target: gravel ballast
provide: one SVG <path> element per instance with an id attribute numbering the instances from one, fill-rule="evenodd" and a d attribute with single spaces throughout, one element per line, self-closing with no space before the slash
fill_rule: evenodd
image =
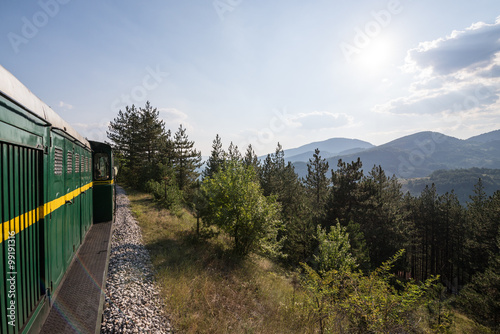
<path id="1" fill-rule="evenodd" d="M 130 203 L 123 189 L 117 186 L 117 207 L 111 242 L 111 249 L 106 286 L 106 296 L 104 305 L 103 320 L 100 333 L 174 333 L 167 317 L 164 313 L 159 291 L 154 280 L 154 276 L 149 254 L 143 244 L 141 231 L 130 210 Z"/>

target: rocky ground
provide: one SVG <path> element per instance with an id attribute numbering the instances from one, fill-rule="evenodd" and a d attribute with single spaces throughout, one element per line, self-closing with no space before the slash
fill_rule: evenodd
<path id="1" fill-rule="evenodd" d="M 106 287 L 106 295 L 101 333 L 174 333 L 167 316 L 163 312 L 158 288 L 154 280 L 153 270 L 148 252 L 143 245 L 141 231 L 130 211 L 128 198 L 122 188 L 117 187 L 117 210 L 111 244 L 111 250 Z"/>

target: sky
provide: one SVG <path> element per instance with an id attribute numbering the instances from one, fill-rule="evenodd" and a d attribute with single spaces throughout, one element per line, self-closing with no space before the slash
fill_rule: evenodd
<path id="1" fill-rule="evenodd" d="M 3 0 L 0 4 L 0 63 L 79 132 L 90 140 L 105 141 L 108 125 L 126 105 L 144 106 L 147 100 L 157 108 L 168 129 L 175 133 L 181 123 L 204 156 L 209 155 L 213 141 L 218 133 L 226 149 L 232 141 L 243 153 L 250 143 L 258 155 L 273 152 L 278 142 L 286 149 L 335 137 L 356 138 L 380 145 L 400 137 L 422 131 L 435 131 L 463 139 L 500 128 L 500 2 L 496 0 L 457 1 L 397 0 L 272 0 L 191 0 L 187 1 L 159 0 L 142 1 L 48 0 L 29 1 Z"/>

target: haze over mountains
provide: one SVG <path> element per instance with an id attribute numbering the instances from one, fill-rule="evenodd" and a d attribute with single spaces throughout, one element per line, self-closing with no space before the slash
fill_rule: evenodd
<path id="1" fill-rule="evenodd" d="M 315 142 L 301 146 L 301 147 L 292 149 L 284 150 L 285 157 L 286 161 L 297 162 L 303 161 L 307 162 L 313 155 L 316 148 L 320 149 L 322 158 L 329 158 L 344 155 L 357 153 L 376 146 L 368 142 L 356 139 L 338 138 L 332 138 L 327 140 L 319 142 Z"/>
<path id="2" fill-rule="evenodd" d="M 308 144 L 294 149 L 285 150 L 285 159 L 292 162 L 298 175 L 304 178 L 307 173 L 307 163 L 312 156 L 315 148 L 319 148 L 321 156 L 327 160 L 331 169 L 336 169 L 338 159 L 348 162 L 355 161 L 359 156 L 363 164 L 363 169 L 367 172 L 375 165 L 381 165 L 387 175 L 395 175 L 400 178 L 415 178 L 426 177 L 436 170 L 465 169 L 475 167 L 493 169 L 500 169 L 500 130 L 490 132 L 463 140 L 435 132 L 421 132 L 399 138 L 388 143 L 378 146 L 357 139 L 333 138 L 325 141 Z"/>

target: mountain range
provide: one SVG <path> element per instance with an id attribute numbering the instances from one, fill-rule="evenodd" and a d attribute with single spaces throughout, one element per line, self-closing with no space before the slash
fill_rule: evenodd
<path id="1" fill-rule="evenodd" d="M 475 167 L 493 169 L 500 169 L 500 129 L 464 140 L 449 136 L 436 132 L 421 132 L 402 137 L 382 145 L 375 146 L 367 142 L 355 139 L 339 138 L 334 138 L 319 142 L 311 143 L 297 148 L 285 150 L 285 159 L 292 162 L 298 175 L 305 178 L 307 171 L 307 163 L 312 156 L 315 149 L 319 147 L 321 157 L 326 158 L 331 169 L 336 169 L 338 159 L 348 162 L 355 161 L 359 156 L 363 164 L 363 169 L 367 172 L 375 165 L 380 165 L 389 176 L 395 175 L 403 179 L 426 177 L 438 170 L 466 169 Z"/>
<path id="2" fill-rule="evenodd" d="M 374 147 L 371 143 L 357 139 L 337 138 L 333 138 L 319 142 L 315 142 L 301 146 L 301 147 L 292 149 L 284 150 L 285 160 L 293 162 L 307 161 L 313 156 L 315 149 L 319 149 L 323 158 L 330 158 L 332 157 L 350 154 L 354 154 Z"/>

